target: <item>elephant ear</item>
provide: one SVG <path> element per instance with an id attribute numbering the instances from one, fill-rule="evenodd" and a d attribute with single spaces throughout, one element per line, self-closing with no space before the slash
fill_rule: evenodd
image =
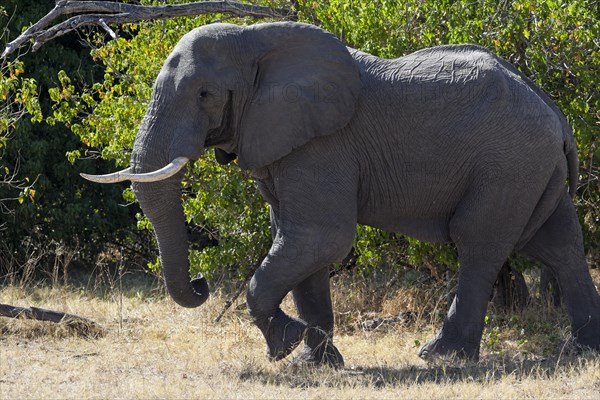
<path id="1" fill-rule="evenodd" d="M 328 135 L 345 126 L 352 118 L 362 85 L 358 69 L 347 48 L 333 35 L 317 27 L 304 24 L 285 22 L 252 26 L 245 32 L 247 43 L 256 49 L 257 56 L 252 71 L 253 93 L 241 118 L 241 137 L 238 146 L 238 163 L 242 168 L 255 169 L 269 164 L 281 158 L 316 137 Z"/>

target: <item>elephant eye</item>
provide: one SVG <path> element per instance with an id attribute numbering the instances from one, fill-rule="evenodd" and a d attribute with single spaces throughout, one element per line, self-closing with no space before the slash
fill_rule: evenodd
<path id="1" fill-rule="evenodd" d="M 209 93 L 209 92 L 205 90 L 201 90 L 199 95 L 201 99 L 204 99 L 208 97 Z"/>

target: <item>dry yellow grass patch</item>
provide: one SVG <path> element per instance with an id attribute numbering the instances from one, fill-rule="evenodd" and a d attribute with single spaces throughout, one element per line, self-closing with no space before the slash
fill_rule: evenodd
<path id="1" fill-rule="evenodd" d="M 116 293 L 103 299 L 72 291 L 41 289 L 27 291 L 4 287 L 0 292 L 0 302 L 23 306 L 37 306 L 55 309 L 91 318 L 105 327 L 105 334 L 98 338 L 82 338 L 64 326 L 34 321 L 0 318 L 0 399 L 74 398 L 110 399 L 265 398 L 311 399 L 404 398 L 416 399 L 447 398 L 531 398 L 600 399 L 600 357 L 594 354 L 557 356 L 539 361 L 503 346 L 504 355 L 482 345 L 482 361 L 478 363 L 428 365 L 416 356 L 417 344 L 434 334 L 434 327 L 422 321 L 415 325 L 396 324 L 373 332 L 364 332 L 357 328 L 342 329 L 335 342 L 346 358 L 346 368 L 341 370 L 287 367 L 286 362 L 271 363 L 266 360 L 264 341 L 243 310 L 228 312 L 219 324 L 212 322 L 223 306 L 224 299 L 215 295 L 202 308 L 191 310 L 180 308 L 168 299 L 133 296 L 120 299 Z M 345 301 L 343 292 L 334 295 L 339 311 L 338 320 L 357 318 L 350 308 L 358 299 Z M 391 297 L 383 302 L 389 313 L 397 311 L 391 304 L 402 301 Z M 410 302 L 397 307 L 407 307 Z"/>

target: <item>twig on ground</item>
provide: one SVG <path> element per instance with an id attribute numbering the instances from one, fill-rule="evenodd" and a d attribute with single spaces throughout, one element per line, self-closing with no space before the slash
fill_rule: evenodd
<path id="1" fill-rule="evenodd" d="M 226 301 L 224 306 L 222 310 L 216 318 L 214 322 L 218 323 L 226 312 L 233 304 L 242 292 L 255 272 L 261 264 L 264 257 L 260 261 L 254 264 L 251 268 L 245 280 L 240 284 L 238 288 L 234 294 L 230 299 Z"/>

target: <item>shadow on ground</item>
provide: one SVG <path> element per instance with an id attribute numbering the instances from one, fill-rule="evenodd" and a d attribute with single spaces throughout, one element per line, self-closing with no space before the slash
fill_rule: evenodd
<path id="1" fill-rule="evenodd" d="M 542 378 L 549 378 L 566 371 L 575 371 L 585 369 L 587 364 L 598 358 L 598 354 L 586 353 L 581 355 L 569 355 L 539 360 L 532 360 L 514 361 L 504 358 L 492 359 L 475 363 L 456 363 L 452 365 L 441 365 L 394 367 L 385 366 L 371 367 L 358 366 L 337 370 L 328 368 L 302 367 L 285 367 L 277 371 L 270 371 L 258 369 L 254 366 L 248 365 L 239 373 L 238 378 L 243 381 L 257 381 L 267 384 L 304 388 L 313 387 L 373 387 L 378 388 L 430 383 L 435 383 L 439 384 L 461 382 L 470 382 L 487 383 L 501 380 L 511 375 L 517 380 L 529 377 Z"/>

